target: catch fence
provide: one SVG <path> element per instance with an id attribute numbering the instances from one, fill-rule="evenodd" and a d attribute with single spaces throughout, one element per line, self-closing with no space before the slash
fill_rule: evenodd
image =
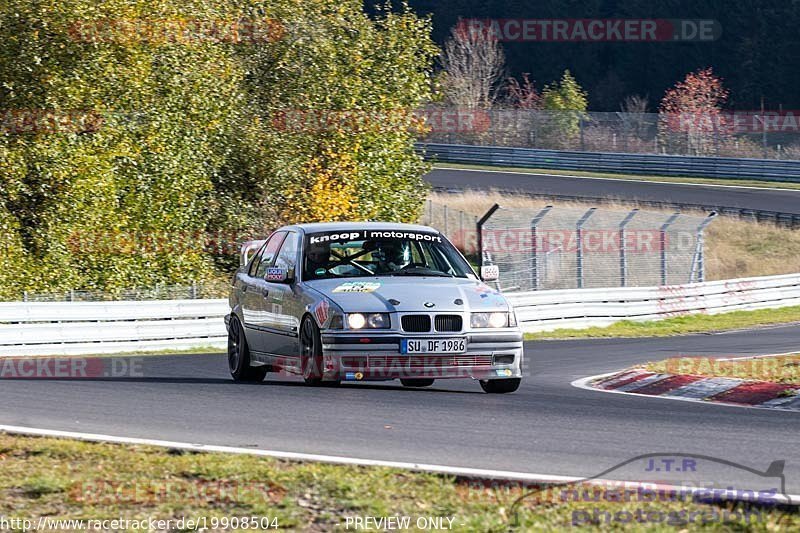
<path id="1" fill-rule="evenodd" d="M 769 111 L 667 114 L 663 113 L 556 111 L 507 108 L 480 110 L 458 110 L 432 107 L 424 111 L 429 123 L 430 132 L 419 140 L 424 143 L 527 148 L 567 151 L 744 158 L 800 160 L 800 113 Z M 434 119 L 449 116 L 458 117 L 449 121 Z"/>

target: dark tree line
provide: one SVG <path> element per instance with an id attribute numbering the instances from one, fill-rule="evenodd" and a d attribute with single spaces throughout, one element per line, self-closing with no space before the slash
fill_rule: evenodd
<path id="1" fill-rule="evenodd" d="M 710 66 L 723 79 L 731 94 L 728 107 L 741 110 L 759 109 L 763 100 L 767 109 L 800 109 L 800 2 L 781 0 L 409 0 L 410 6 L 420 14 L 433 14 L 435 40 L 441 45 L 459 18 L 624 18 L 713 19 L 720 23 L 723 33 L 715 42 L 595 43 L 558 43 L 512 42 L 503 43 L 510 75 L 517 76 L 528 72 L 539 88 L 561 76 L 565 69 L 569 69 L 589 94 L 591 110 L 616 111 L 627 95 L 648 95 L 653 109 L 666 90 L 690 72 Z M 367 0 L 366 5 L 382 4 L 383 0 Z"/>

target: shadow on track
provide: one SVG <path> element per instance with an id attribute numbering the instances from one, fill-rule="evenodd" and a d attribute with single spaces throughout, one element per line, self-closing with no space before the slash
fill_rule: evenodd
<path id="1" fill-rule="evenodd" d="M 186 384 L 219 385 L 242 387 L 279 387 L 302 388 L 310 390 L 366 390 L 391 391 L 408 393 L 473 394 L 483 395 L 480 391 L 453 390 L 436 388 L 422 388 L 404 387 L 400 385 L 377 384 L 365 382 L 357 383 L 325 384 L 318 386 L 311 386 L 299 381 L 289 381 L 267 380 L 261 383 L 236 383 L 230 379 L 222 378 L 145 377 L 89 377 L 71 378 L 49 377 L 8 377 L 0 379 L 0 383 L 4 381 L 15 382 L 58 382 L 62 383 L 77 382 L 140 383 L 165 384 Z"/>

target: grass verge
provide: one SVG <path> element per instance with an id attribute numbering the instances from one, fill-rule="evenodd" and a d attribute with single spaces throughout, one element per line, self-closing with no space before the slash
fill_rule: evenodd
<path id="1" fill-rule="evenodd" d="M 710 333 L 800 322 L 800 306 L 775 309 L 768 309 L 752 311 L 739 311 L 715 315 L 694 315 L 678 317 L 657 321 L 638 322 L 622 321 L 608 327 L 596 327 L 584 329 L 561 329 L 550 332 L 530 333 L 525 335 L 526 340 L 594 338 L 630 338 L 663 337 L 701 333 Z"/>
<path id="2" fill-rule="evenodd" d="M 105 444 L 46 438 L 37 438 L 0 434 L 0 461 L 4 474 L 0 480 L 0 517 L 37 520 L 43 516 L 53 519 L 103 520 L 121 518 L 126 520 L 204 518 L 212 531 L 232 531 L 220 521 L 211 529 L 212 520 L 243 516 L 275 519 L 280 528 L 301 531 L 346 530 L 347 517 L 410 517 L 411 530 L 424 523 L 419 518 L 452 518 L 452 531 L 562 530 L 571 527 L 577 515 L 580 525 L 605 526 L 593 517 L 609 512 L 613 518 L 618 513 L 662 513 L 660 517 L 697 514 L 691 530 L 714 531 L 767 531 L 800 529 L 800 516 L 765 509 L 746 526 L 742 521 L 723 523 L 723 512 L 743 509 L 731 505 L 714 507 L 679 501 L 650 503 L 595 500 L 592 495 L 577 503 L 556 496 L 550 497 L 526 497 L 518 507 L 513 504 L 522 494 L 521 489 L 463 482 L 450 477 L 392 469 L 289 462 L 254 456 L 182 452 L 152 447 Z M 675 522 L 668 525 L 652 518 L 653 522 L 618 524 L 613 529 L 632 531 L 674 531 Z M 699 517 L 706 517 L 715 512 L 720 518 L 701 525 Z"/>
<path id="3" fill-rule="evenodd" d="M 765 357 L 732 359 L 722 360 L 717 358 L 697 357 L 690 357 L 674 358 L 663 361 L 648 363 L 642 367 L 649 371 L 658 373 L 683 374 L 712 377 L 736 378 L 751 381 L 760 381 L 778 383 L 789 385 L 800 385 L 800 354 L 790 354 Z"/>
<path id="4" fill-rule="evenodd" d="M 776 181 L 749 180 L 735 179 L 724 179 L 704 177 L 690 177 L 642 175 L 589 172 L 583 171 L 569 171 L 499 166 L 443 163 L 435 163 L 434 168 L 480 170 L 529 174 L 539 174 L 573 176 L 589 178 L 601 178 L 626 180 L 707 185 L 720 185 L 765 188 L 800 189 L 800 183 Z"/>

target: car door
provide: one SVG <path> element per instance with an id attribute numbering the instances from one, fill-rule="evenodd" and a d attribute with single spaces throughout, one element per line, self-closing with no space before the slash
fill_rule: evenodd
<path id="1" fill-rule="evenodd" d="M 268 303 L 271 312 L 270 317 L 273 321 L 270 327 L 270 345 L 276 347 L 276 353 L 284 356 L 295 357 L 299 356 L 299 339 L 298 335 L 300 322 L 304 309 L 301 297 L 300 288 L 295 282 L 300 248 L 300 233 L 289 231 L 275 260 L 274 266 L 286 270 L 292 281 L 281 283 L 268 281 L 267 285 L 269 290 Z"/>
<path id="2" fill-rule="evenodd" d="M 255 352 L 268 353 L 272 350 L 268 333 L 271 323 L 267 301 L 269 293 L 269 287 L 265 279 L 267 269 L 271 267 L 286 235 L 286 231 L 280 231 L 273 234 L 266 243 L 257 258 L 255 258 L 245 278 L 242 297 L 242 311 L 247 338 L 251 351 Z"/>

